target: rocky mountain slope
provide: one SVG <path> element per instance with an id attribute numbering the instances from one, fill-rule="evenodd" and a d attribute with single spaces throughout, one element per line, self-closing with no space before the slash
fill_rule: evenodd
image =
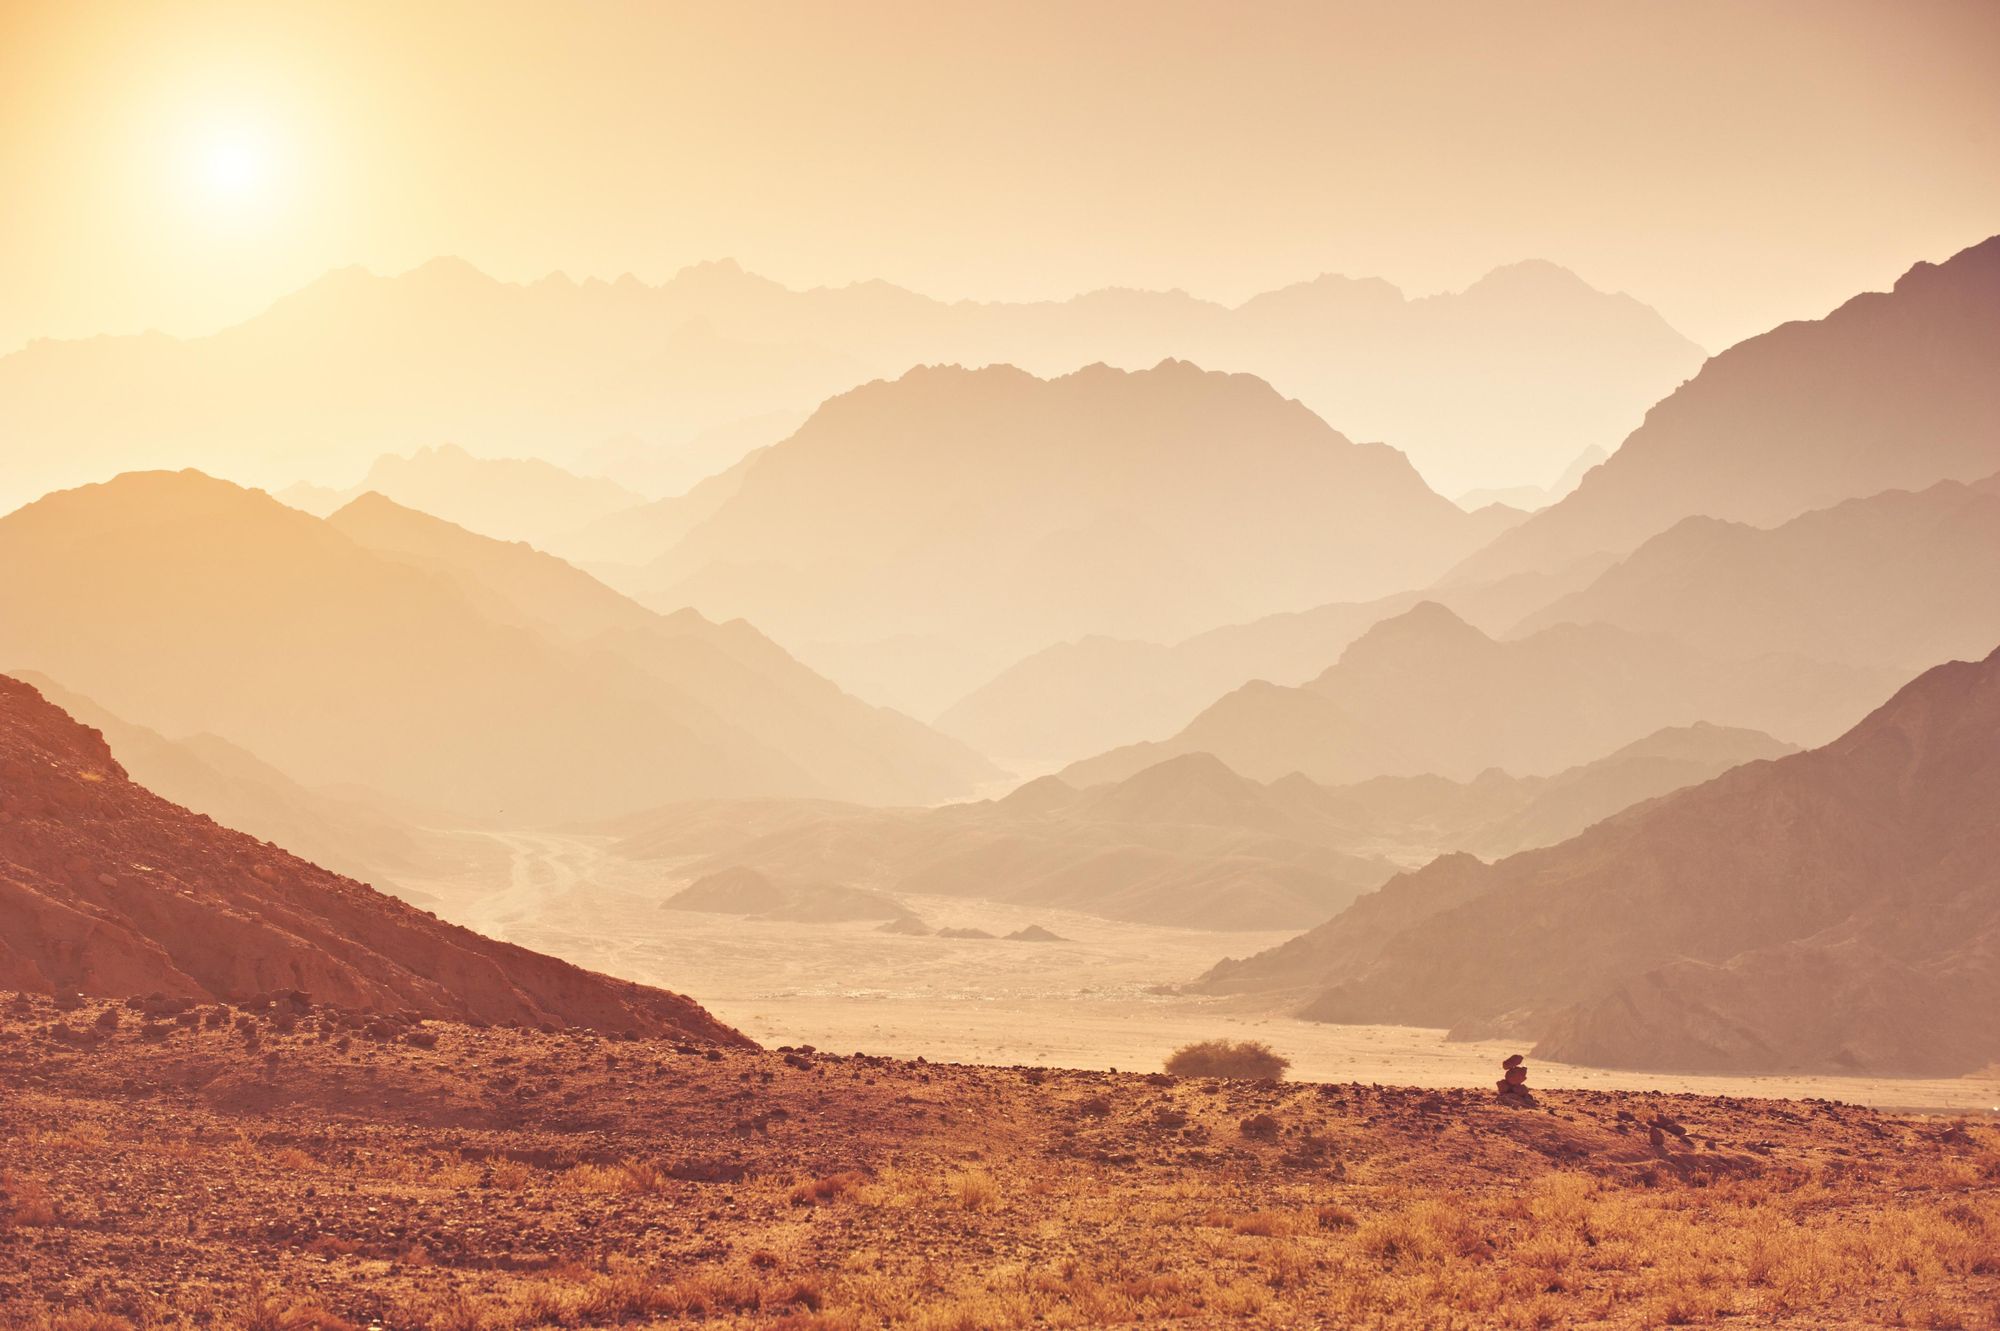
<path id="1" fill-rule="evenodd" d="M 470 1021 L 688 1037 L 728 1044 L 745 1041 L 685 997 L 613 979 L 476 935 L 177 806 L 132 783 L 99 734 L 80 725 L 21 682 L 0 676 L 0 988 L 46 993 L 242 1002 L 281 991 L 302 991 L 311 1002 Z"/>
<path id="2" fill-rule="evenodd" d="M 1690 381 L 1658 403 L 1611 457 L 1586 475 L 1574 493 L 1503 536 L 1464 565 L 1460 575 L 1480 581 L 1526 570 L 1547 570 L 1600 551 L 1623 552 L 1691 516 L 1770 527 L 1812 510 L 1892 489 L 1921 490 L 1945 479 L 1971 483 L 2000 470 L 2000 330 L 2000 235 L 1936 264 L 1918 263 L 1890 291 L 1859 294 L 1820 320 L 1788 323 L 1712 357 Z"/>
<path id="3" fill-rule="evenodd" d="M 383 800 L 370 801 L 306 788 L 239 746 L 209 734 L 173 739 L 118 717 L 91 701 L 32 671 L 14 675 L 81 724 L 101 733 L 132 780 L 153 793 L 229 828 L 281 846 L 314 863 L 410 899 L 395 883 L 405 874 L 432 875 L 462 865 L 465 851 L 422 829 L 420 811 L 390 809 Z"/>
<path id="4" fill-rule="evenodd" d="M 1216 968 L 1211 987 L 1313 992 L 1304 1012 L 1322 1020 L 1447 1026 L 1467 1035 L 1503 1032 L 1534 1040 L 1547 1058 L 1615 1066 L 1720 1071 L 1812 1070 L 1957 1075 L 1991 1064 L 2000 1048 L 2000 878 L 2000 650 L 1980 662 L 1951 662 L 1926 672 L 1837 740 L 1816 750 L 1746 766 L 1597 824 L 1573 840 L 1487 865 L 1466 856 L 1446 857 L 1361 899 L 1336 919 L 1269 953 Z"/>

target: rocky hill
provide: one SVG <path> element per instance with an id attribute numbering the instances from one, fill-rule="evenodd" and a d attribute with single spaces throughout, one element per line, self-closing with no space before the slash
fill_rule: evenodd
<path id="1" fill-rule="evenodd" d="M 240 1002 L 301 991 L 311 1003 L 477 1022 L 687 1037 L 722 1043 L 747 1043 L 686 997 L 616 980 L 470 932 L 167 802 L 129 780 L 99 733 L 80 725 L 21 682 L 0 675 L 0 990 Z"/>

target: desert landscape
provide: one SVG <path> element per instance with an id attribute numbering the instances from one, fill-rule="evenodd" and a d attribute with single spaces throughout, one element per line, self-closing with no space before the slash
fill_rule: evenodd
<path id="1" fill-rule="evenodd" d="M 2000 174 L 2000 12 L 1981 0 L 1355 5 L 468 3 L 385 6 L 24 0 L 0 16 L 0 856 L 0 1331 L 1030 1331 L 1034 1328 L 2000 1328 Z"/>

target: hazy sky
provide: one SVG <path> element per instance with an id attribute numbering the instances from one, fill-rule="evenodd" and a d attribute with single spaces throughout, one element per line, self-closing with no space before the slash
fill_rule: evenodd
<path id="1" fill-rule="evenodd" d="M 634 273 L 656 280 L 689 262 L 726 255 L 795 285 L 881 276 L 940 296 L 1043 297 L 1106 284 L 1174 286 L 1228 299 L 1324 271 L 1383 275 L 1414 291 L 1462 285 L 1496 263 L 1541 256 L 1647 300 L 1711 349 L 1891 279 L 1914 258 L 1940 258 L 2000 226 L 2000 3 L 1867 0 L 1303 4 L 819 4 L 207 3 L 0 2 L 0 349 L 34 335 L 215 328 L 340 264 L 394 271 L 451 252 L 505 277 Z"/>

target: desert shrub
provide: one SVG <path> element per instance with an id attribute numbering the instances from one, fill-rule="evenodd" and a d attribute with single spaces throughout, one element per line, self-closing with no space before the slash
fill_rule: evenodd
<path id="1" fill-rule="evenodd" d="M 1219 1039 L 1188 1044 L 1175 1051 L 1165 1064 L 1165 1072 L 1176 1077 L 1200 1077 L 1263 1080 L 1281 1078 L 1290 1065 L 1290 1060 L 1260 1041 L 1234 1041 Z"/>

